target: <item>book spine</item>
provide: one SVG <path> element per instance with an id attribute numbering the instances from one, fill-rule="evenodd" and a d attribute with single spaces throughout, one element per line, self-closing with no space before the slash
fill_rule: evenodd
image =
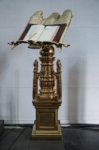
<path id="1" fill-rule="evenodd" d="M 23 40 L 30 28 L 32 24 L 27 24 L 26 28 L 25 29 L 19 39 L 19 41 Z"/>
<path id="2" fill-rule="evenodd" d="M 61 37 L 65 29 L 66 25 L 67 24 L 64 24 L 60 25 L 59 29 L 53 40 L 53 42 L 59 43 Z"/>

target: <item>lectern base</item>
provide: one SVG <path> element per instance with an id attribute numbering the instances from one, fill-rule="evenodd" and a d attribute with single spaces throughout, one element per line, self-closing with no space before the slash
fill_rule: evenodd
<path id="1" fill-rule="evenodd" d="M 60 124 L 58 124 L 58 130 L 36 130 L 36 125 L 35 122 L 33 127 L 32 134 L 32 138 L 35 140 L 61 140 L 62 138 L 62 136 Z"/>

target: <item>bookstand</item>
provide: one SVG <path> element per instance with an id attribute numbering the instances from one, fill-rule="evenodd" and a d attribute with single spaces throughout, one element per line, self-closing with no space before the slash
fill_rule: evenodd
<path id="1" fill-rule="evenodd" d="M 41 68 L 39 73 L 38 70 L 38 62 L 39 61 L 35 60 L 34 65 L 34 70 L 33 89 L 33 105 L 35 106 L 36 110 L 36 119 L 34 123 L 32 134 L 33 139 L 61 139 L 61 132 L 60 123 L 58 119 L 58 109 L 61 104 L 61 93 L 62 89 L 61 88 L 61 65 L 60 60 L 57 60 L 57 64 L 56 62 L 57 67 L 57 71 L 55 73 L 53 65 L 55 59 L 54 54 L 55 53 L 54 48 L 52 45 L 48 44 L 44 44 L 41 49 L 40 54 L 41 55 L 39 58 L 41 62 Z M 40 88 L 38 91 L 38 83 L 39 81 Z"/>
<path id="2" fill-rule="evenodd" d="M 62 135 L 61 130 L 60 123 L 58 119 L 58 109 L 61 104 L 62 87 L 61 82 L 61 65 L 60 60 L 57 60 L 56 67 L 56 72 L 54 69 L 54 59 L 55 61 L 54 53 L 55 53 L 53 45 L 62 48 L 62 46 L 68 47 L 69 45 L 66 46 L 63 42 L 65 32 L 66 32 L 70 24 L 72 16 L 72 14 L 71 10 L 65 10 L 62 15 L 56 12 L 52 13 L 49 17 L 45 18 L 43 18 L 43 13 L 42 11 L 38 11 L 36 12 L 31 16 L 29 21 L 25 29 L 18 40 L 16 42 L 12 41 L 13 42 L 9 43 L 12 47 L 13 48 L 17 46 L 22 43 L 27 43 L 29 48 L 36 49 L 41 49 L 40 52 L 40 58 L 41 64 L 40 73 L 38 70 L 38 62 L 39 61 L 35 60 L 34 65 L 34 69 L 33 90 L 33 105 L 35 106 L 36 112 L 36 119 L 34 123 L 32 134 L 33 139 L 61 139 Z"/>

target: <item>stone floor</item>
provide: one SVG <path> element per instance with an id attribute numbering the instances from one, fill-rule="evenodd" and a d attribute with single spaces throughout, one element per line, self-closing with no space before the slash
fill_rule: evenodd
<path id="1" fill-rule="evenodd" d="M 33 141 L 31 137 L 32 127 L 25 127 L 17 128 L 19 127 L 13 128 L 5 128 L 3 134 L 0 135 L 0 150 L 65 150 L 99 150 L 99 127 L 79 127 L 69 126 L 71 127 L 66 127 L 62 128 L 63 138 L 63 140 L 61 141 L 50 141 L 46 140 L 40 141 Z"/>

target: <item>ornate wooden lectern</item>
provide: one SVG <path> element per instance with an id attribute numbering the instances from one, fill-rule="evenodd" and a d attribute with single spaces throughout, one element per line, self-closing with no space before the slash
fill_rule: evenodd
<path id="1" fill-rule="evenodd" d="M 33 89 L 33 105 L 35 106 L 36 110 L 36 120 L 34 124 L 32 134 L 33 138 L 42 138 L 55 139 L 59 139 L 61 138 L 61 134 L 60 123 L 58 120 L 58 109 L 61 104 L 61 90 L 62 92 L 61 85 L 61 65 L 60 60 L 57 60 L 57 64 L 56 62 L 57 67 L 57 71 L 55 73 L 54 69 L 53 64 L 55 58 L 54 55 L 54 47 L 51 45 L 45 44 L 42 48 L 40 52 L 41 57 L 39 58 L 41 62 L 41 68 L 39 73 L 38 70 L 38 62 L 39 61 L 35 60 L 34 65 L 34 70 Z M 40 83 L 40 89 L 38 92 L 38 79 Z"/>
<path id="2" fill-rule="evenodd" d="M 36 60 L 35 59 L 34 66 L 33 89 L 33 105 L 35 106 L 36 112 L 36 119 L 34 123 L 32 134 L 33 139 L 61 139 L 62 134 L 61 132 L 60 123 L 58 119 L 58 109 L 61 104 L 62 89 L 61 80 L 61 65 L 60 60 L 57 60 L 56 65 L 56 70 L 55 72 L 54 65 L 54 59 L 55 61 L 54 52 L 55 54 L 54 46 L 59 47 L 66 46 L 63 42 L 64 34 L 66 31 L 70 23 L 72 17 L 72 13 L 71 10 L 65 10 L 61 16 L 60 15 L 60 14 L 55 12 L 51 14 L 48 18 L 44 19 L 43 17 L 43 13 L 42 11 L 38 11 L 32 15 L 24 31 L 20 37 L 18 41 L 9 43 L 14 47 L 22 43 L 27 43 L 29 44 L 29 48 L 36 49 L 40 49 L 40 55 L 39 60 L 40 58 L 41 64 L 40 71 L 38 71 L 38 61 Z"/>

